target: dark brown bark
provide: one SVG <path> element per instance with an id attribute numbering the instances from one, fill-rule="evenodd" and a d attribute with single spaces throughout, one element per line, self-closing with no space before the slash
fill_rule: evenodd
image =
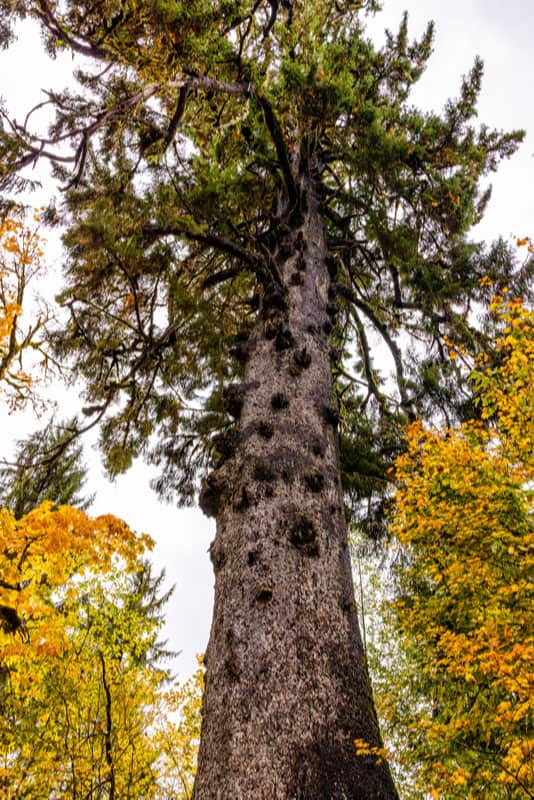
<path id="1" fill-rule="evenodd" d="M 248 344 L 237 448 L 205 484 L 201 497 L 202 508 L 217 517 L 217 532 L 211 551 L 216 576 L 214 617 L 207 654 L 207 674 L 198 774 L 193 796 L 195 800 L 390 800 L 398 798 L 387 765 L 371 756 L 357 756 L 354 739 L 360 739 L 378 748 L 381 744 L 357 621 L 340 477 L 335 407 L 329 357 L 331 321 L 327 312 L 329 283 L 323 225 L 313 197 L 309 197 L 301 229 L 292 231 L 278 251 L 278 261 L 288 295 L 265 297 L 261 319 Z"/>
<path id="2" fill-rule="evenodd" d="M 113 757 L 112 733 L 113 729 L 112 722 L 112 700 L 110 688 L 107 679 L 105 659 L 103 653 L 99 652 L 99 656 L 101 664 L 102 682 L 105 695 L 105 699 L 106 723 L 104 731 L 104 747 L 109 779 L 109 800 L 115 800 L 115 771 Z"/>

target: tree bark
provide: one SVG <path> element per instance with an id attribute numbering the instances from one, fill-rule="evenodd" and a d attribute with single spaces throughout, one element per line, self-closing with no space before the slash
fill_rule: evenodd
<path id="1" fill-rule="evenodd" d="M 101 664 L 102 683 L 104 688 L 105 698 L 106 725 L 104 731 L 104 746 L 106 762 L 108 770 L 109 788 L 109 792 L 108 796 L 109 800 L 115 800 L 115 769 L 113 757 L 113 750 L 112 735 L 113 731 L 112 714 L 112 700 L 111 693 L 107 678 L 105 660 L 103 653 L 99 651 L 99 656 Z"/>
<path id="2" fill-rule="evenodd" d="M 309 191 L 300 223 L 287 233 L 274 255 L 287 292 L 265 296 L 258 323 L 249 340 L 244 385 L 233 392 L 233 412 L 239 419 L 236 451 L 208 478 L 201 493 L 201 507 L 217 517 L 217 531 L 211 550 L 215 573 L 215 609 L 207 655 L 206 686 L 198 770 L 193 800 L 394 800 L 398 798 L 386 763 L 378 757 L 357 755 L 354 739 L 362 739 L 372 747 L 382 746 L 357 620 L 340 476 L 337 423 L 330 363 L 330 334 L 332 326 L 324 226 L 313 191 Z"/>

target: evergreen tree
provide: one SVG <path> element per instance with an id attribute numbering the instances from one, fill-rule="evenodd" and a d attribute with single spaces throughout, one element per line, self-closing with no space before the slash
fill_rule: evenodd
<path id="1" fill-rule="evenodd" d="M 50 55 L 62 47 L 82 56 L 76 74 L 80 89 L 49 93 L 57 114 L 48 135 L 40 138 L 26 127 L 5 125 L 0 137 L 5 187 L 22 185 L 20 170 L 44 156 L 51 159 L 66 191 L 63 207 L 48 213 L 65 223 L 68 261 L 62 301 L 71 314 L 69 324 L 55 335 L 56 350 L 86 382 L 86 415 L 101 426 L 101 443 L 111 475 L 124 470 L 140 454 L 162 468 L 155 485 L 163 497 L 191 503 L 201 481 L 200 506 L 218 521 L 211 554 L 216 576 L 214 621 L 207 653 L 206 691 L 195 798 L 396 798 L 387 765 L 375 755 L 381 744 L 354 607 L 341 478 L 356 512 L 385 480 L 387 466 L 398 451 L 401 426 L 416 414 L 464 414 L 460 367 L 450 358 L 443 339 L 473 350 L 484 340 L 469 323 L 472 304 L 487 295 L 482 276 L 526 288 L 527 272 L 514 273 L 514 261 L 500 242 L 488 252 L 465 237 L 470 226 L 480 219 L 490 193 L 479 191 L 479 180 L 513 152 L 522 137 L 473 126 L 483 66 L 478 59 L 441 115 L 421 113 L 409 103 L 409 94 L 431 54 L 432 25 L 418 42 L 409 41 L 406 17 L 380 50 L 365 37 L 365 14 L 379 9 L 376 0 L 219 0 L 144 0 L 62 3 L 1 0 L 4 18 L 30 16 L 40 21 Z M 376 339 L 387 352 L 397 387 L 388 391 L 374 361 Z M 370 529 L 380 528 L 382 499 L 368 501 Z"/>
<path id="2" fill-rule="evenodd" d="M 93 497 L 84 497 L 81 493 L 86 481 L 86 468 L 82 459 L 82 446 L 72 438 L 77 426 L 74 420 L 66 424 L 55 424 L 51 422 L 43 429 L 32 434 L 26 439 L 18 441 L 13 461 L 0 469 L 0 506 L 8 508 L 19 519 L 48 499 L 57 505 L 71 505 L 86 511 L 92 501 Z"/>

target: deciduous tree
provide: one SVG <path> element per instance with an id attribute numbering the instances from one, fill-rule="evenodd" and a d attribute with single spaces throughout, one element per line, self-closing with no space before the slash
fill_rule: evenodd
<path id="1" fill-rule="evenodd" d="M 388 728 L 401 775 L 409 778 L 406 797 L 424 797 L 430 789 L 435 797 L 458 798 L 472 797 L 519 798 L 534 796 L 533 754 L 529 723 L 532 712 L 532 668 L 534 649 L 532 622 L 532 497 L 534 424 L 532 360 L 534 356 L 534 314 L 525 310 L 519 301 L 506 303 L 501 298 L 492 305 L 500 333 L 493 353 L 478 366 L 472 377 L 484 422 L 469 422 L 456 429 L 426 430 L 418 422 L 410 428 L 407 453 L 397 461 L 399 487 L 391 531 L 400 546 L 395 571 L 395 592 L 387 613 L 385 634 L 392 640 L 395 653 L 387 672 L 376 663 L 379 706 Z"/>
<path id="2" fill-rule="evenodd" d="M 163 714 L 160 722 L 155 729 L 154 739 L 158 752 L 158 798 L 172 798 L 176 800 L 189 800 L 192 794 L 197 765 L 198 748 L 200 736 L 202 699 L 204 688 L 204 667 L 200 662 L 197 670 L 184 684 L 175 683 L 168 689 L 163 698 Z"/>
<path id="3" fill-rule="evenodd" d="M 162 623 L 160 610 L 168 595 L 158 596 L 162 580 L 153 578 L 148 566 L 139 560 L 150 540 L 136 536 L 120 521 L 108 516 L 93 520 L 71 506 L 54 509 L 49 501 L 17 521 L 7 509 L 0 512 L 1 565 L 0 570 L 0 684 L 0 785 L 5 798 L 36 800 L 49 796 L 106 798 L 155 797 L 157 752 L 146 735 L 152 717 L 155 721 L 160 704 L 158 694 L 167 675 L 161 664 L 161 648 L 156 639 Z"/>
<path id="4" fill-rule="evenodd" d="M 28 401 L 39 402 L 30 373 L 50 367 L 51 359 L 44 345 L 46 324 L 51 321 L 51 311 L 42 304 L 38 308 L 34 301 L 32 310 L 33 318 L 28 324 L 22 321 L 23 306 L 30 303 L 28 286 L 42 268 L 43 242 L 38 230 L 39 220 L 37 214 L 32 222 L 28 222 L 25 210 L 0 206 L 0 399 L 7 401 L 11 407 L 19 407 Z"/>

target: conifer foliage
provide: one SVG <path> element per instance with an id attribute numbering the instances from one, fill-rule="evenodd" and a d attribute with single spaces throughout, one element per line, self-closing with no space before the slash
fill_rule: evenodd
<path id="1" fill-rule="evenodd" d="M 488 295 L 478 284 L 483 274 L 510 286 L 514 259 L 500 245 L 487 254 L 463 236 L 482 214 L 490 193 L 479 191 L 479 180 L 515 149 L 523 134 L 503 134 L 473 124 L 482 74 L 480 60 L 463 80 L 457 99 L 448 102 L 442 114 L 417 112 L 408 99 L 432 52 L 432 25 L 419 42 L 409 41 L 407 18 L 380 51 L 365 37 L 365 13 L 377 11 L 377 2 L 168 2 L 107 2 L 101 3 L 2 2 L 4 20 L 28 17 L 40 21 L 48 50 L 69 49 L 76 55 L 78 90 L 51 91 L 49 102 L 58 112 L 48 135 L 10 121 L 4 109 L 0 143 L 4 187 L 10 189 L 23 167 L 48 156 L 68 193 L 58 217 L 68 225 L 69 266 L 62 301 L 72 314 L 69 326 L 57 334 L 56 347 L 87 380 L 87 416 L 102 422 L 102 443 L 111 473 L 123 471 L 140 452 L 163 468 L 156 486 L 163 496 L 191 503 L 199 475 L 224 455 L 227 444 L 215 436 L 231 424 L 231 404 L 223 389 L 241 376 L 247 337 L 260 311 L 275 317 L 289 289 L 280 276 L 286 231 L 302 213 L 303 199 L 297 176 L 312 169 L 328 239 L 332 356 L 343 406 L 357 418 L 370 417 L 370 430 L 360 422 L 349 429 L 352 439 L 386 436 L 396 415 L 410 416 L 419 405 L 454 405 L 454 390 L 445 390 L 456 374 L 439 343 L 445 333 L 470 346 L 472 336 L 464 312 L 473 298 Z M 399 390 L 391 403 L 372 355 L 377 336 L 389 352 Z M 416 365 L 403 357 L 400 334 L 414 332 L 426 342 L 426 354 Z M 282 350 L 287 338 L 279 319 L 272 320 L 272 335 Z M 351 472 L 365 471 L 366 464 L 352 463 Z"/>
<path id="2" fill-rule="evenodd" d="M 10 462 L 0 468 L 0 505 L 11 510 L 17 519 L 39 506 L 47 499 L 57 505 L 71 505 L 86 511 L 94 498 L 82 496 L 81 492 L 86 481 L 87 471 L 82 459 L 82 446 L 73 440 L 73 434 L 76 429 L 76 420 L 69 423 L 57 423 L 51 422 L 44 428 L 17 442 L 17 448 Z"/>
<path id="3" fill-rule="evenodd" d="M 410 41 L 406 16 L 380 49 L 365 36 L 365 16 L 378 10 L 377 0 L 248 0 L 53 2 L 46 0 L 0 0 L 3 41 L 9 43 L 9 23 L 26 16 L 39 22 L 51 57 L 61 48 L 73 53 L 77 87 L 50 91 L 47 97 L 55 116 L 47 134 L 2 114 L 0 180 L 7 191 L 25 185 L 25 168 L 47 157 L 64 189 L 64 202 L 47 216 L 66 225 L 67 265 L 61 299 L 70 319 L 54 336 L 55 353 L 86 381 L 84 415 L 99 426 L 108 471 L 117 475 L 141 454 L 161 469 L 155 484 L 162 497 L 189 504 L 201 485 L 200 506 L 218 522 L 211 554 L 216 577 L 214 622 L 207 652 L 206 688 L 195 800 L 211 800 L 219 796 L 317 800 L 351 797 L 396 798 L 397 794 L 379 751 L 381 744 L 354 608 L 341 481 L 357 514 L 364 504 L 371 530 L 380 528 L 386 471 L 399 449 L 399 429 L 416 414 L 463 414 L 462 373 L 442 343 L 445 334 L 453 346 L 474 349 L 481 339 L 469 322 L 471 305 L 489 294 L 481 278 L 525 288 L 528 270 L 518 270 L 502 243 L 487 252 L 465 236 L 483 212 L 489 196 L 479 181 L 514 151 L 523 134 L 498 132 L 473 124 L 483 65 L 477 61 L 441 114 L 418 112 L 408 99 L 431 54 L 433 30 L 430 24 L 420 41 Z M 396 386 L 388 391 L 375 362 L 374 343 L 387 351 Z M 416 339 L 418 358 L 410 357 L 405 347 Z"/>

